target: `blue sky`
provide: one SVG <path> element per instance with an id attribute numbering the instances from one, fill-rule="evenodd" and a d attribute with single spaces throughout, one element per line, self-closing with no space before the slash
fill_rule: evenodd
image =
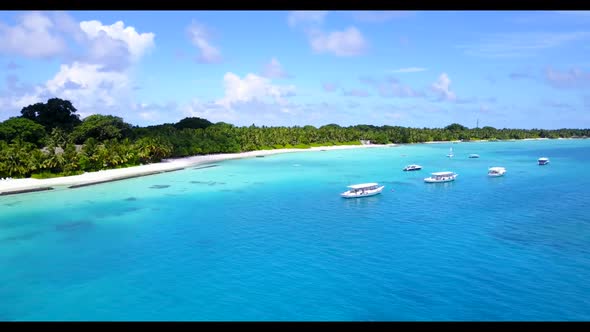
<path id="1" fill-rule="evenodd" d="M 19 115 L 22 107 L 54 97 L 71 100 L 82 117 L 98 113 L 116 115 L 137 126 L 177 121 L 188 116 L 198 116 L 214 122 L 222 121 L 238 125 L 322 125 L 334 123 L 344 126 L 359 124 L 442 127 L 455 122 L 471 127 L 488 125 L 500 128 L 590 128 L 590 11 L 178 11 L 106 11 L 28 12 L 0 11 L 0 121 Z"/>

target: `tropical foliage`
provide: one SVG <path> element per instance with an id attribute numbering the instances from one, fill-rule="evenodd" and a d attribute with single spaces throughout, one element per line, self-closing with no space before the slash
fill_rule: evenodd
<path id="1" fill-rule="evenodd" d="M 160 161 L 164 159 L 206 154 L 243 152 L 257 150 L 288 148 L 306 148 L 317 146 L 360 144 L 361 140 L 368 140 L 376 144 L 399 143 L 415 143 L 431 141 L 478 140 L 504 140 L 508 139 L 590 137 L 590 129 L 563 129 L 555 130 L 533 129 L 497 129 L 492 127 L 470 128 L 455 123 L 443 128 L 410 128 L 398 126 L 385 126 L 359 125 L 347 127 L 331 124 L 317 128 L 313 126 L 275 127 L 258 126 L 240 127 L 221 122 L 215 124 L 203 119 L 193 117 L 182 119 L 178 123 L 144 127 L 132 126 L 119 117 L 108 115 L 91 115 L 80 121 L 74 107 L 69 101 L 53 98 L 44 104 L 40 103 L 23 108 L 21 117 L 14 117 L 0 123 L 0 177 L 34 177 L 39 178 L 77 174 L 105 169 L 126 167 Z"/>

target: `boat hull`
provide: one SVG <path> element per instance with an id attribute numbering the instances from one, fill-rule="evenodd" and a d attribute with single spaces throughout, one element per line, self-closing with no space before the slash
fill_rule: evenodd
<path id="1" fill-rule="evenodd" d="M 455 181 L 455 178 L 451 178 L 453 179 L 438 180 L 430 179 L 424 179 L 425 183 L 440 183 L 451 182 Z"/>
<path id="2" fill-rule="evenodd" d="M 374 196 L 379 194 L 383 191 L 384 187 L 385 186 L 382 186 L 374 190 L 370 190 L 366 191 L 363 193 L 352 193 L 349 191 L 345 192 L 341 194 L 341 197 L 346 198 L 358 198 Z"/>
<path id="3" fill-rule="evenodd" d="M 456 180 L 456 176 L 452 176 L 452 177 L 443 178 L 441 179 L 429 178 L 425 178 L 424 181 L 426 183 L 440 183 L 451 182 Z"/>
<path id="4" fill-rule="evenodd" d="M 506 169 L 502 167 L 493 167 L 489 169 L 488 174 L 489 177 L 499 177 L 503 176 L 506 172 Z"/>
<path id="5" fill-rule="evenodd" d="M 423 168 L 414 168 L 410 169 L 403 169 L 403 171 L 418 171 L 422 169 Z"/>

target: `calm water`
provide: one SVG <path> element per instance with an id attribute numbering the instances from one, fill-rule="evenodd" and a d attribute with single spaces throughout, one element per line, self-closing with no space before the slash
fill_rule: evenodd
<path id="1" fill-rule="evenodd" d="M 590 140 L 533 141 L 415 145 L 372 149 L 297 153 L 216 163 L 217 167 L 187 170 L 69 190 L 0 197 L 0 320 L 203 320 L 240 321 L 263 320 L 313 321 L 464 320 L 590 320 L 590 175 Z M 387 185 L 382 195 L 354 200 L 341 199 L 338 194 L 349 184 L 374 181 Z M 451 170 L 460 174 L 455 183 L 425 184 L 422 180 L 429 172 Z M 509 172 L 502 179 L 485 176 L 489 166 L 505 166 Z M 412 162 L 424 165 L 423 171 L 402 173 L 401 169 Z M 552 159 L 549 166 L 538 166 L 535 160 L 543 155 Z M 481 159 L 467 159 L 469 153 L 480 153 Z M 445 158 L 452 145 L 456 158 Z"/>

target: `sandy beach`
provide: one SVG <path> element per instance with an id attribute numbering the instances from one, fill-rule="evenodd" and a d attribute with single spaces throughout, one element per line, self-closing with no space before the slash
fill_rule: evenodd
<path id="1" fill-rule="evenodd" d="M 0 196 L 39 191 L 57 189 L 73 188 L 130 178 L 155 174 L 183 169 L 187 167 L 233 159 L 248 158 L 259 156 L 265 156 L 286 153 L 297 152 L 368 148 L 374 148 L 390 146 L 394 146 L 397 144 L 378 145 L 380 144 L 372 144 L 370 145 L 354 145 L 315 147 L 307 149 L 284 149 L 253 151 L 238 153 L 218 154 L 195 156 L 183 158 L 165 160 L 159 163 L 131 167 L 118 169 L 112 169 L 86 173 L 79 175 L 46 179 L 35 179 L 31 178 L 4 180 L 0 181 Z"/>

